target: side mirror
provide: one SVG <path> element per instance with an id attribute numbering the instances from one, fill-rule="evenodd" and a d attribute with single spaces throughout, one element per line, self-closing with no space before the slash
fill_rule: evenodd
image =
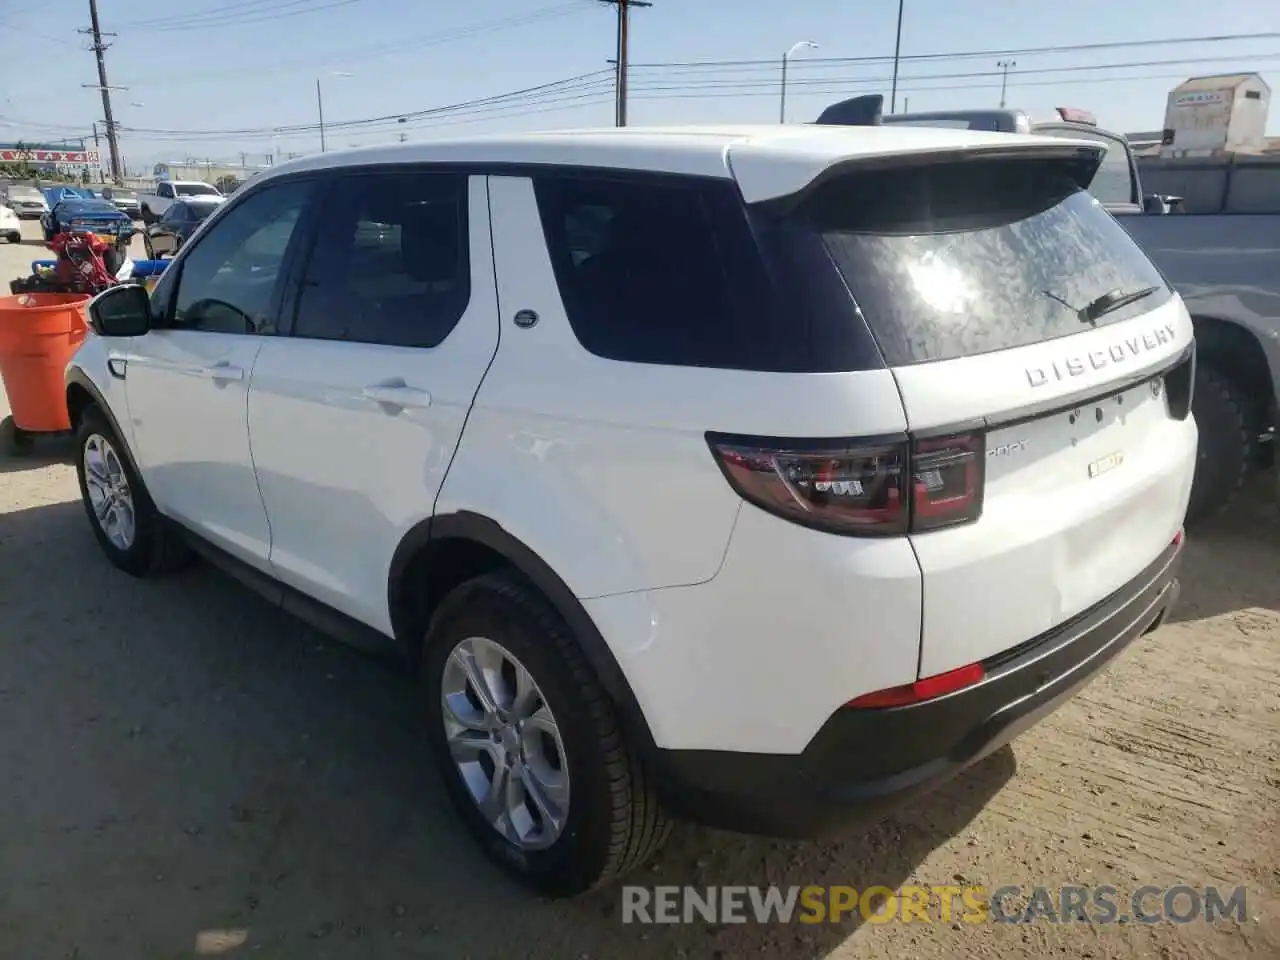
<path id="1" fill-rule="evenodd" d="M 92 299 L 87 308 L 90 326 L 98 335 L 108 337 L 134 337 L 146 334 L 150 328 L 150 305 L 149 296 L 145 288 L 139 284 L 125 283 L 107 289 Z"/>

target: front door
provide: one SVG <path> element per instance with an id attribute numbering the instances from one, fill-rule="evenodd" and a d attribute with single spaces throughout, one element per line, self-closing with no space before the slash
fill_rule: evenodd
<path id="1" fill-rule="evenodd" d="M 266 339 L 253 371 L 248 407 L 253 456 L 272 532 L 271 567 L 276 578 L 389 635 L 387 580 L 392 557 L 404 533 L 431 514 L 476 391 L 497 347 L 498 327 L 485 177 L 421 170 L 343 173 L 321 203 L 324 213 L 297 295 L 293 335 Z M 288 295 L 284 315 L 295 314 Z"/>
<path id="2" fill-rule="evenodd" d="M 250 455 L 247 421 L 247 392 L 253 367 L 262 345 L 275 335 L 281 268 L 295 228 L 313 186 L 307 181 L 292 181 L 268 186 L 240 201 L 170 267 L 155 294 L 156 328 L 135 342 L 127 358 L 126 383 L 135 449 L 148 489 L 160 510 L 240 558 L 265 568 L 270 543 L 269 530 Z"/>

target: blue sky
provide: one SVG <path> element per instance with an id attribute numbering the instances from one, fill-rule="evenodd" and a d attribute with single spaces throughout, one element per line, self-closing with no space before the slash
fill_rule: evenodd
<path id="1" fill-rule="evenodd" d="M 258 159 L 268 152 L 314 152 L 320 145 L 315 129 L 272 135 L 272 128 L 316 124 L 316 78 L 321 78 L 329 148 L 480 132 L 610 124 L 614 118 L 607 61 L 615 53 L 613 10 L 593 0 L 235 0 L 219 5 L 213 0 L 99 0 L 103 29 L 118 32 L 107 55 L 110 83 L 128 88 L 113 95 L 125 158 L 131 167 L 187 156 Z M 1273 0 L 1089 0 L 906 0 L 902 57 L 977 51 L 1027 51 L 1045 47 L 1249 34 L 1248 40 L 1147 45 L 1055 53 L 1014 52 L 1008 103 L 1042 116 L 1061 104 L 1089 108 L 1106 127 L 1128 131 L 1159 129 L 1167 92 L 1185 76 L 1254 69 L 1280 85 L 1280 35 L 1280 10 Z M 890 89 L 888 62 L 829 62 L 833 59 L 892 56 L 897 0 L 656 0 L 632 15 L 630 123 L 775 121 L 778 115 L 778 59 L 794 41 L 814 40 L 820 49 L 797 52 L 789 70 L 788 111 L 791 120 L 812 120 L 824 105 L 849 94 Z M 97 93 L 79 85 L 96 82 L 94 59 L 76 30 L 88 25 L 88 0 L 53 0 L 20 6 L 0 0 L 0 139 L 54 140 L 82 135 L 103 115 Z M 998 54 L 902 61 L 898 94 L 915 110 L 997 105 L 999 99 Z M 397 122 L 396 116 L 570 79 L 579 79 L 535 93 Z M 392 119 L 360 129 L 343 122 L 385 116 Z M 701 66 L 651 66 L 708 61 L 770 61 Z M 1280 127 L 1279 107 L 1272 112 L 1271 133 Z"/>

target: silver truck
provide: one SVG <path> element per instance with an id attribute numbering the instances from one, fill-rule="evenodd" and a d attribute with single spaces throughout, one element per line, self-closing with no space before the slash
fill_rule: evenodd
<path id="1" fill-rule="evenodd" d="M 1062 107 L 1054 120 L 1035 121 L 1022 110 L 991 109 L 881 115 L 879 94 L 832 104 L 819 119 L 818 123 L 859 125 L 892 124 L 953 127 L 1096 140 L 1107 146 L 1107 154 L 1089 189 L 1147 253 L 1181 295 L 1196 324 L 1197 357 L 1193 412 L 1200 429 L 1199 456 L 1187 520 L 1197 521 L 1229 503 L 1251 471 L 1273 465 L 1276 428 L 1280 423 L 1280 292 L 1280 214 L 1182 214 L 1179 198 L 1143 193 L 1138 166 L 1125 136 L 1100 129 L 1089 112 Z"/>

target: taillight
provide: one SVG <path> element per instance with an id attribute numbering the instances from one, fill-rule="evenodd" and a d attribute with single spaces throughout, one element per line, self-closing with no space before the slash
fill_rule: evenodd
<path id="1" fill-rule="evenodd" d="M 921 440 L 873 440 L 786 442 L 708 433 L 709 445 L 728 481 L 745 500 L 788 520 L 830 532 L 851 535 L 888 535 L 925 531 L 975 520 L 981 515 L 985 459 L 983 435 L 971 434 Z"/>
<path id="2" fill-rule="evenodd" d="M 976 520 L 982 512 L 985 463 L 985 444 L 982 435 L 969 434 L 938 438 L 916 440 L 912 462 L 913 486 L 913 531 L 922 531 Z"/>

